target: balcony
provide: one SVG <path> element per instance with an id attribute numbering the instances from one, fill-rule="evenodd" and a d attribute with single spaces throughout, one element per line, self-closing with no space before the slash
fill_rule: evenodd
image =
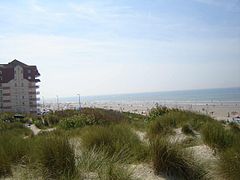
<path id="1" fill-rule="evenodd" d="M 31 101 L 40 101 L 40 98 L 32 98 L 28 99 Z"/>
<path id="2" fill-rule="evenodd" d="M 39 85 L 34 85 L 36 86 L 29 86 L 29 88 L 35 88 L 33 89 L 37 88 L 35 89 L 39 88 Z"/>
<path id="3" fill-rule="evenodd" d="M 10 96 L 12 94 L 8 93 L 3 93 L 3 96 Z"/>
<path id="4" fill-rule="evenodd" d="M 34 90 L 33 92 L 29 92 L 29 95 L 39 95 L 41 93 L 38 91 L 35 92 Z"/>
<path id="5" fill-rule="evenodd" d="M 35 81 L 36 83 L 41 81 L 39 80 L 41 79 L 34 79 L 34 83 Z"/>
<path id="6" fill-rule="evenodd" d="M 3 90 L 7 90 L 11 88 L 9 87 L 2 87 Z"/>

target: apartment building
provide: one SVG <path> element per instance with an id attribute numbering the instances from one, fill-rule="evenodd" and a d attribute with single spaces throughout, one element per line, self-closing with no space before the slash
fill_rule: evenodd
<path id="1" fill-rule="evenodd" d="M 37 83 L 41 81 L 36 78 L 40 76 L 36 66 L 27 65 L 15 59 L 11 62 L 7 64 L 0 64 L 0 112 L 6 112 L 25 113 L 36 114 L 38 109 L 38 104 L 39 98 L 37 97 L 40 92 L 36 90 L 40 87 Z"/>

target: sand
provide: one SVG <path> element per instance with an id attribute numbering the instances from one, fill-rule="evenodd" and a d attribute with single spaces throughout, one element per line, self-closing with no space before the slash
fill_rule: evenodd
<path id="1" fill-rule="evenodd" d="M 83 102 L 81 106 L 84 107 L 94 107 L 107 109 L 111 109 L 119 111 L 129 112 L 147 115 L 151 109 L 151 108 L 156 107 L 156 103 L 157 104 L 161 106 L 166 106 L 170 108 L 177 108 L 179 109 L 192 111 L 208 115 L 218 120 L 230 120 L 235 116 L 240 114 L 240 102 L 161 102 L 139 101 L 133 101 L 111 102 L 97 101 L 95 102 Z M 59 110 L 64 109 L 74 109 L 78 108 L 78 103 L 73 103 L 69 102 L 71 103 L 61 103 L 59 104 Z M 51 103 L 53 104 L 45 104 L 45 109 L 49 109 L 56 110 L 58 109 L 57 107 L 58 107 L 56 103 L 55 104 Z"/>

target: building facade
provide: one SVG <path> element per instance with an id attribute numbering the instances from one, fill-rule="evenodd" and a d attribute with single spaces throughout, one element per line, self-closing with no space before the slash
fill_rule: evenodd
<path id="1" fill-rule="evenodd" d="M 4 112 L 25 113 L 36 114 L 38 110 L 38 103 L 39 99 L 38 97 L 39 91 L 36 90 L 40 87 L 36 84 L 41 81 L 36 78 L 40 76 L 36 66 L 30 66 L 23 63 L 15 59 L 11 62 L 7 64 L 0 64 L 0 112 Z"/>

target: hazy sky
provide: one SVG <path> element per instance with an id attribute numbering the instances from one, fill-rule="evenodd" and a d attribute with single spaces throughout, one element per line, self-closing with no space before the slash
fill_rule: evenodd
<path id="1" fill-rule="evenodd" d="M 41 75 L 40 91 L 42 96 L 48 97 L 65 96 L 76 96 L 77 92 L 83 95 L 91 95 L 158 91 L 240 86 L 240 0 L 54 0 L 0 0 L 0 63 L 8 63 L 15 58 L 28 64 L 37 65 Z"/>

